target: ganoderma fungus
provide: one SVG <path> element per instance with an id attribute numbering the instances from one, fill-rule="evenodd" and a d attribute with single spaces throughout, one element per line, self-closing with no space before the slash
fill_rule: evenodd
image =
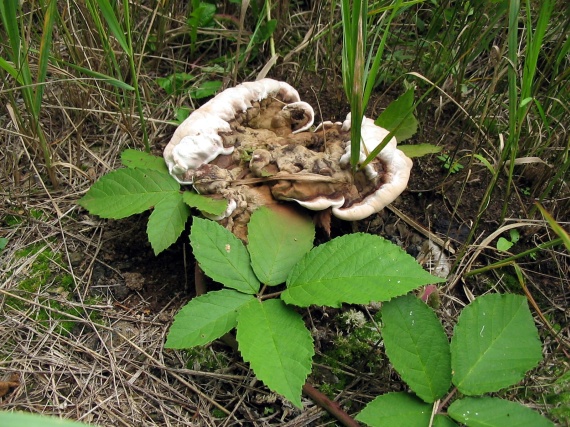
<path id="1" fill-rule="evenodd" d="M 200 194 L 226 198 L 230 203 L 223 219 L 230 230 L 245 227 L 253 210 L 260 206 L 285 201 L 295 201 L 304 207 L 313 210 L 331 209 L 333 215 L 346 220 L 359 220 L 379 211 L 394 200 L 406 187 L 413 162 L 396 148 L 396 141 L 393 137 L 376 158 L 361 170 L 353 172 L 349 164 L 351 115 L 343 123 L 324 122 L 313 131 L 308 131 L 313 123 L 314 113 L 310 105 L 300 101 L 298 92 L 286 83 L 268 79 L 262 79 L 225 90 L 194 112 L 179 126 L 165 150 L 164 156 L 170 172 L 180 183 L 193 185 Z M 375 125 L 371 119 L 365 118 L 362 125 L 361 161 L 383 140 L 389 131 Z"/>

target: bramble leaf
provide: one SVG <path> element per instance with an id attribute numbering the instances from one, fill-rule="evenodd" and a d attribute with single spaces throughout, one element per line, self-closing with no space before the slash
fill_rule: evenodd
<path id="1" fill-rule="evenodd" d="M 403 94 L 395 100 L 391 102 L 388 106 L 380 115 L 376 120 L 375 124 L 391 131 L 397 128 L 394 135 L 398 143 L 412 137 L 417 131 L 418 123 L 413 113 L 414 105 L 414 88 L 410 88 Z"/>
<path id="2" fill-rule="evenodd" d="M 367 304 L 373 301 L 386 301 L 394 297 L 402 295 L 420 286 L 445 281 L 443 279 L 430 275 L 410 256 L 397 246 L 378 236 L 359 233 L 339 237 L 315 248 L 294 266 L 287 280 L 287 289 L 280 295 L 285 302 L 303 307 L 311 305 L 324 305 L 334 307 L 340 307 L 342 303 Z"/>
<path id="3" fill-rule="evenodd" d="M 296 406 L 301 408 L 301 394 L 303 386 L 311 369 L 314 351 L 312 338 L 300 315 L 285 305 L 281 300 L 272 299 L 261 302 L 256 299 L 240 309 L 237 320 L 237 339 L 239 346 L 239 350 L 244 360 L 248 361 L 257 378 L 272 390 L 284 396 Z"/>
<path id="4" fill-rule="evenodd" d="M 183 202 L 181 193 L 171 193 L 156 205 L 148 220 L 147 229 L 147 235 L 156 256 L 175 242 L 181 234 L 185 227 L 186 222 L 190 214 L 190 208 Z"/>
<path id="5" fill-rule="evenodd" d="M 194 255 L 200 266 L 208 276 L 226 286 L 247 294 L 254 294 L 259 291 L 260 284 L 251 267 L 249 254 L 243 243 L 229 231 L 214 221 L 194 217 L 190 237 Z"/>
<path id="6" fill-rule="evenodd" d="M 382 318 L 384 326 L 382 331 L 386 352 L 392 364 L 401 377 L 418 396 L 427 403 L 431 403 L 442 397 L 448 390 L 451 384 L 451 367 L 450 346 L 444 330 L 436 315 L 430 307 L 414 295 L 406 295 L 385 303 L 382 308 Z"/>
<path id="7" fill-rule="evenodd" d="M 533 410 L 518 403 L 492 397 L 468 397 L 454 401 L 448 408 L 448 414 L 454 419 L 464 424 L 469 427 L 554 427 L 554 423 L 548 420 Z"/>
<path id="8" fill-rule="evenodd" d="M 168 175 L 168 169 L 166 164 L 163 158 L 152 155 L 138 150 L 131 149 L 127 149 L 121 153 L 121 161 L 123 165 L 129 168 L 133 168 L 150 169 L 162 172 Z"/>
<path id="9" fill-rule="evenodd" d="M 313 246 L 315 231 L 314 225 L 310 218 L 294 210 L 281 207 L 274 207 L 263 207 L 257 210 L 252 215 L 248 227 L 248 249 L 250 253 L 253 269 L 259 279 L 263 284 L 271 286 L 284 283 L 289 273 L 293 267 Z"/>
<path id="10" fill-rule="evenodd" d="M 536 366 L 542 358 L 541 344 L 536 327 L 524 296 L 509 294 L 489 294 L 477 298 L 463 310 L 458 319 L 451 342 L 453 382 L 462 394 L 475 395 L 496 391 L 514 384 L 521 380 L 527 371 Z"/>
<path id="11" fill-rule="evenodd" d="M 235 327 L 237 323 L 237 314 L 240 308 L 252 300 L 253 296 L 230 289 L 223 289 L 218 291 L 213 291 L 195 298 L 187 303 L 174 318 L 174 322 L 170 328 L 165 346 L 167 348 L 183 349 L 206 344 L 220 337 Z"/>
<path id="12" fill-rule="evenodd" d="M 86 209 L 92 214 L 105 218 L 119 219 L 143 212 L 158 204 L 163 199 L 179 192 L 181 186 L 169 175 L 153 169 L 121 169 L 108 173 L 99 179 L 77 203 Z"/>
<path id="13" fill-rule="evenodd" d="M 183 199 L 186 204 L 199 210 L 206 213 L 217 216 L 225 212 L 227 208 L 228 204 L 227 200 L 223 199 L 216 199 L 188 191 L 183 192 Z"/>
<path id="14" fill-rule="evenodd" d="M 432 410 L 431 405 L 424 403 L 412 395 L 404 392 L 395 392 L 378 396 L 372 401 L 356 416 L 356 420 L 371 426 L 410 427 L 424 427 L 428 425 L 430 420 Z"/>

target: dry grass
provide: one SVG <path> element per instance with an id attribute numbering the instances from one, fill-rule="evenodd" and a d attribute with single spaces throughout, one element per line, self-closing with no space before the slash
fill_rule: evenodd
<path id="1" fill-rule="evenodd" d="M 141 124 L 136 113 L 133 95 L 55 62 L 50 65 L 40 120 L 49 141 L 60 188 L 56 189 L 48 182 L 34 138 L 16 119 L 12 105 L 21 106 L 11 80 L 5 78 L 0 86 L 0 113 L 0 233 L 10 243 L 0 254 L 0 380 L 19 384 L 0 397 L 0 407 L 59 416 L 105 426 L 135 426 L 334 425 L 327 414 L 306 398 L 302 413 L 266 390 L 237 356 L 217 342 L 191 358 L 186 352 L 162 349 L 172 316 L 189 297 L 181 282 L 173 295 L 168 294 L 154 281 L 160 296 L 170 299 L 154 305 L 148 293 L 130 289 L 129 298 L 119 298 L 113 289 L 125 285 L 125 272 L 137 272 L 151 257 L 142 228 L 100 221 L 81 211 L 75 203 L 98 177 L 118 167 L 120 153 L 127 148 L 143 149 Z M 240 27 L 238 11 L 227 5 L 218 12 L 235 18 L 219 21 L 218 27 L 199 32 L 199 56 L 189 59 L 187 12 L 180 4 L 158 6 L 133 4 L 133 31 L 139 38 L 135 54 L 147 128 L 153 154 L 160 154 L 175 128 L 170 123 L 178 106 L 196 107 L 200 102 L 184 95 L 166 96 L 154 79 L 182 71 L 195 74 L 202 80 L 219 79 L 226 85 L 256 77 L 270 59 L 269 43 L 260 44 L 243 62 L 223 62 L 218 69 L 204 68 L 217 58 L 247 43 L 256 23 L 249 14 Z M 536 303 L 535 317 L 544 341 L 545 360 L 517 389 L 509 390 L 508 396 L 548 413 L 553 380 L 570 368 L 568 357 L 570 346 L 570 261 L 568 253 L 550 249 L 541 253 L 537 261 L 526 259 L 522 266 L 528 293 Z M 270 76 L 290 75 L 310 95 L 342 93 L 339 65 L 330 60 L 333 54 L 340 54 L 338 31 L 332 30 L 330 10 L 325 2 L 315 2 L 314 9 L 304 10 L 298 2 L 280 2 L 288 6 L 273 12 L 280 21 L 275 37 L 285 59 L 270 70 Z M 58 58 L 119 78 L 119 74 L 128 80 L 128 68 L 116 43 L 111 45 L 119 59 L 119 71 L 109 66 L 96 30 L 83 3 L 70 1 L 61 5 L 59 29 L 52 50 Z M 341 373 L 349 379 L 336 399 L 354 413 L 378 394 L 404 386 L 386 362 L 374 372 L 342 365 Z M 450 333 L 459 312 L 472 296 L 491 291 L 514 291 L 503 268 L 469 280 L 457 275 L 443 296 L 439 313 Z M 465 116 L 434 99 L 423 108 L 425 129 L 432 128 L 435 116 L 441 126 L 460 134 L 465 132 Z M 461 272 L 505 258 L 484 238 L 492 233 L 483 230 L 458 263 Z M 381 229 L 373 227 L 375 220 L 361 223 L 361 229 L 380 233 L 406 243 L 413 238 L 395 225 L 403 222 L 386 212 Z M 543 222 L 522 217 L 527 245 L 553 239 Z M 191 263 L 180 245 L 164 258 L 163 272 L 173 263 Z M 317 344 L 330 345 L 331 320 L 323 315 L 317 328 L 326 331 Z M 132 247 L 121 247 L 130 233 L 139 233 L 132 244 L 141 246 L 136 259 L 124 260 L 135 252 Z M 474 146 L 497 156 L 492 145 L 476 136 Z M 318 378 L 330 378 L 331 366 L 318 364 Z M 431 230 L 430 217 L 416 213 L 414 220 Z M 418 171 L 435 170 L 433 159 L 419 162 Z M 480 94 L 473 96 L 472 112 L 488 101 Z M 569 205 L 562 191 L 558 199 L 550 200 L 550 207 Z M 325 114 L 335 111 L 330 99 L 319 99 Z M 441 143 L 437 134 L 421 135 L 434 144 Z M 320 74 L 311 86 L 305 83 L 315 70 Z M 471 73 L 473 81 L 485 77 L 484 70 Z M 563 226 L 568 226 L 564 212 L 556 212 Z M 470 217 L 475 213 L 451 210 L 457 215 Z M 43 255 L 49 254 L 43 268 L 38 267 Z M 69 321 L 69 331 L 61 331 L 62 323 Z M 101 268 L 112 273 L 98 278 Z M 560 124 L 563 137 L 569 124 Z M 30 52 L 32 68 L 38 59 Z M 21 287 L 30 280 L 38 285 Z"/>

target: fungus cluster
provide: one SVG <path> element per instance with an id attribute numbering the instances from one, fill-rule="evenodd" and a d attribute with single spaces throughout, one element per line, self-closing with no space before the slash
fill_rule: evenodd
<path id="1" fill-rule="evenodd" d="M 228 210 L 220 217 L 233 232 L 247 224 L 250 215 L 257 207 L 284 201 L 294 201 L 307 209 L 316 210 L 331 209 L 333 215 L 345 220 L 359 220 L 379 211 L 394 200 L 406 187 L 413 162 L 396 148 L 396 141 L 393 137 L 376 158 L 363 169 L 353 173 L 350 166 L 350 113 L 343 123 L 323 122 L 313 132 L 314 111 L 310 105 L 301 101 L 298 92 L 288 84 L 270 79 L 263 79 L 255 82 L 244 83 L 224 91 L 195 111 L 178 127 L 164 152 L 164 157 L 172 176 L 183 184 L 192 184 L 198 193 L 228 200 Z M 361 160 L 387 136 L 388 131 L 375 125 L 371 119 L 365 118 L 362 124 Z"/>

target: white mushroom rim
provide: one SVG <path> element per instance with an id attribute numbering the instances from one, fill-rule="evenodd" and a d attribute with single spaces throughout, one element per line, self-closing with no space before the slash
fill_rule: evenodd
<path id="1" fill-rule="evenodd" d="M 222 92 L 191 114 L 176 130 L 163 155 L 171 175 L 181 184 L 192 184 L 198 193 L 227 198 L 231 207 L 224 214 L 227 218 L 239 212 L 252 211 L 263 203 L 292 200 L 311 210 L 332 209 L 333 215 L 345 220 L 359 220 L 379 211 L 396 199 L 406 188 L 413 162 L 397 147 L 396 139 L 392 138 L 374 160 L 361 171 L 353 174 L 350 167 L 350 114 L 344 123 L 323 122 L 313 131 L 308 131 L 314 122 L 314 111 L 310 105 L 301 101 L 298 92 L 288 84 L 270 79 L 263 79 L 258 81 L 245 83 Z M 388 135 L 388 131 L 374 124 L 373 120 L 364 117 L 362 125 L 362 144 L 360 157 L 362 161 Z"/>

